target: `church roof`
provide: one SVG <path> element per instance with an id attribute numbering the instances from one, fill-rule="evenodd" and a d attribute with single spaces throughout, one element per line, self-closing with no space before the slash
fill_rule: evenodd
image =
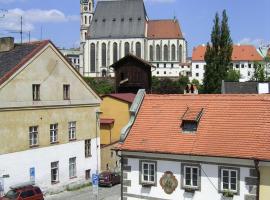
<path id="1" fill-rule="evenodd" d="M 140 38 L 145 37 L 146 12 L 143 0 L 120 0 L 110 1 L 98 1 L 94 15 L 90 26 L 88 32 L 88 36 L 90 39 L 107 38 L 107 39 L 112 38 Z"/>
<path id="2" fill-rule="evenodd" d="M 149 21 L 148 22 L 148 30 L 147 37 L 150 39 L 179 39 L 183 38 L 182 32 L 181 31 L 180 26 L 177 20 L 151 20 Z"/>

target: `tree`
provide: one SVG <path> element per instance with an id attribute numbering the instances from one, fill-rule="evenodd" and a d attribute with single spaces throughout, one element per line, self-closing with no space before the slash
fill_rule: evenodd
<path id="1" fill-rule="evenodd" d="M 267 80 L 266 73 L 264 65 L 264 63 L 260 62 L 254 62 L 254 66 L 255 70 L 253 75 L 251 79 L 252 81 L 256 81 L 263 82 Z"/>
<path id="2" fill-rule="evenodd" d="M 227 77 L 228 67 L 231 61 L 231 57 L 233 48 L 233 46 L 228 23 L 228 19 L 225 9 L 222 14 L 222 19 L 221 24 L 218 13 L 216 13 L 214 21 L 214 25 L 212 29 L 211 38 L 211 44 L 207 42 L 207 46 L 205 56 L 206 68 L 203 83 L 204 81 L 204 93 L 221 93 L 221 84 L 223 80 Z"/>
<path id="3" fill-rule="evenodd" d="M 240 73 L 240 71 L 232 69 L 229 69 L 227 73 L 226 79 L 224 80 L 234 82 L 238 82 L 241 76 Z"/>
<path id="4" fill-rule="evenodd" d="M 113 83 L 112 83 L 107 79 L 101 79 L 86 77 L 84 77 L 84 79 L 89 86 L 98 94 L 101 95 L 113 93 L 115 91 L 115 87 L 114 87 Z"/>

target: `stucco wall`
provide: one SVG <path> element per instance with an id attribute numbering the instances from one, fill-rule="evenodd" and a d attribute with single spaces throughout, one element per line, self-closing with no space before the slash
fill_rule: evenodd
<path id="1" fill-rule="evenodd" d="M 260 167 L 260 173 L 261 177 L 259 178 L 261 178 L 260 187 L 260 200 L 269 200 L 270 196 L 270 168 L 269 166 L 265 167 L 267 166 L 263 167 Z"/>
<path id="2" fill-rule="evenodd" d="M 108 171 L 106 170 L 118 172 L 120 171 L 120 157 L 117 156 L 115 151 L 111 150 L 115 144 L 113 144 L 101 148 L 101 171 Z M 108 165 L 108 169 L 107 167 Z"/>

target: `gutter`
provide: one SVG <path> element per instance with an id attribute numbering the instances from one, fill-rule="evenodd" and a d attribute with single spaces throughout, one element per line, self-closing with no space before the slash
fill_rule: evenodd
<path id="1" fill-rule="evenodd" d="M 260 177 L 259 162 L 261 161 L 257 160 L 254 160 L 255 167 L 257 174 L 257 180 L 258 178 L 257 182 L 256 195 L 256 200 L 259 200 L 260 198 Z"/>

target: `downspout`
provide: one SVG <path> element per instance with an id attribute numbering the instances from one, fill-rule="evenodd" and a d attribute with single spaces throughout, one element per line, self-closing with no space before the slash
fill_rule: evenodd
<path id="1" fill-rule="evenodd" d="M 260 199 L 259 195 L 260 197 L 260 175 L 259 164 L 259 160 L 254 160 L 255 167 L 257 174 L 257 180 L 258 178 L 257 182 L 256 195 L 256 200 L 259 200 Z"/>
<path id="2" fill-rule="evenodd" d="M 119 155 L 119 150 L 116 151 L 116 156 L 119 157 L 120 157 L 121 169 L 121 194 L 120 192 L 121 196 L 121 200 L 123 200 L 123 160 L 122 155 Z"/>

